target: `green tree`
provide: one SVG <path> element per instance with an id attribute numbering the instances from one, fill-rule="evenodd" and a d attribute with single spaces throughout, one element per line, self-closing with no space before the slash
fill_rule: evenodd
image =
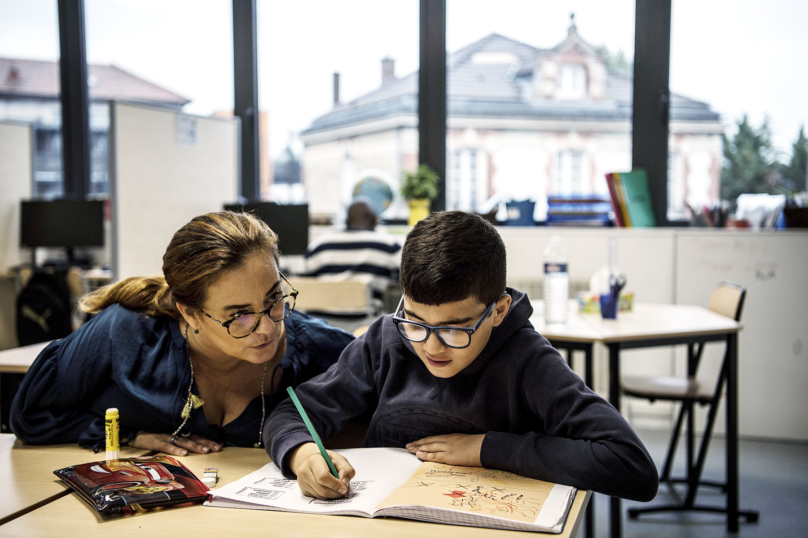
<path id="1" fill-rule="evenodd" d="M 781 191 L 781 183 L 780 164 L 776 161 L 767 118 L 759 129 L 755 129 L 745 116 L 737 124 L 738 129 L 731 139 L 722 134 L 724 163 L 720 173 L 721 185 L 720 192 L 723 199 L 735 200 L 738 195 L 746 193 L 776 193 Z"/>
<path id="2" fill-rule="evenodd" d="M 603 60 L 607 68 L 613 71 L 624 74 L 631 75 L 633 74 L 633 61 L 631 61 L 627 58 L 622 50 L 618 50 L 616 53 L 612 53 L 605 45 L 594 47 Z"/>
<path id="3" fill-rule="evenodd" d="M 790 194 L 808 189 L 806 182 L 806 177 L 808 174 L 808 141 L 805 136 L 804 127 L 801 127 L 797 138 L 792 147 L 792 155 L 789 165 L 783 165 L 781 171 L 785 185 Z"/>

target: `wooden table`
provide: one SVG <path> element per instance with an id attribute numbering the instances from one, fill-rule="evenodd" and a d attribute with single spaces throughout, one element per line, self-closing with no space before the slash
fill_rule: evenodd
<path id="1" fill-rule="evenodd" d="M 9 422 L 10 408 L 13 397 L 22 378 L 39 354 L 50 342 L 46 342 L 0 351 L 0 433 L 10 433 Z"/>
<path id="2" fill-rule="evenodd" d="M 92 450 L 80 448 L 76 445 L 60 445 L 41 447 L 25 445 L 10 434 L 1 434 L 0 439 L 0 484 L 3 484 L 3 493 L 0 497 L 0 525 L 25 513 L 63 497 L 69 493 L 58 478 L 53 474 L 54 470 L 74 464 L 95 461 L 104 458 L 104 453 L 95 454 Z M 146 451 L 124 448 L 121 452 L 121 457 L 142 455 Z"/>
<path id="3" fill-rule="evenodd" d="M 620 410 L 620 351 L 628 349 L 686 344 L 691 348 L 701 342 L 727 341 L 726 418 L 727 528 L 730 532 L 737 532 L 739 528 L 738 459 L 738 391 L 737 336 L 742 327 L 740 323 L 699 306 L 636 303 L 632 312 L 619 312 L 616 319 L 604 319 L 598 314 L 580 314 L 574 302 L 570 302 L 569 321 L 564 325 L 548 325 L 543 322 L 543 301 L 533 301 L 534 315 L 530 321 L 555 347 L 568 350 L 581 349 L 586 353 L 585 373 L 587 386 L 592 387 L 592 351 L 595 343 L 602 343 L 609 348 L 609 402 Z M 622 535 L 620 499 L 612 497 L 610 519 L 612 538 L 616 538 Z"/>
<path id="4" fill-rule="evenodd" d="M 162 509 L 134 515 L 116 516 L 101 516 L 75 494 L 68 494 L 0 526 L 0 537 L 47 537 L 80 536 L 84 538 L 122 538 L 138 536 L 238 536 L 242 538 L 275 536 L 284 537 L 327 537 L 376 538 L 380 536 L 408 538 L 428 537 L 501 538 L 535 537 L 537 533 L 526 533 L 444 525 L 397 519 L 371 519 L 343 516 L 332 516 L 206 507 L 199 505 L 188 507 Z M 180 459 L 191 470 L 200 477 L 205 467 L 219 467 L 219 486 L 238 479 L 270 462 L 264 449 L 240 448 L 227 448 L 220 453 L 188 456 Z M 590 492 L 578 491 L 562 534 L 550 536 L 570 537 L 575 536 L 590 496 Z M 59 447 L 63 459 L 75 458 L 77 451 L 74 447 Z"/>

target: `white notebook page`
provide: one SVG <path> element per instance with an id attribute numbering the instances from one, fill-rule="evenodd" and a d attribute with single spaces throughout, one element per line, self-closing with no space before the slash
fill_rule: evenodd
<path id="1" fill-rule="evenodd" d="M 347 449 L 337 451 L 349 461 L 356 471 L 356 475 L 351 482 L 351 490 L 347 498 L 324 501 L 305 496 L 301 493 L 296 481 L 284 478 L 277 466 L 273 462 L 248 475 L 215 491 L 211 504 L 216 506 L 216 501 L 220 499 L 245 502 L 281 510 L 326 513 L 362 513 L 371 515 L 378 504 L 415 472 L 422 462 L 404 449 L 394 448 L 378 448 L 373 450 L 359 449 Z"/>

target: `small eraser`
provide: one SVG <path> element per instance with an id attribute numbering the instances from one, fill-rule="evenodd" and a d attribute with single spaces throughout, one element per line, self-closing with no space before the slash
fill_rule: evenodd
<path id="1" fill-rule="evenodd" d="M 218 477 L 218 468 L 206 468 L 203 474 L 201 481 L 204 483 L 214 485 L 216 484 Z"/>

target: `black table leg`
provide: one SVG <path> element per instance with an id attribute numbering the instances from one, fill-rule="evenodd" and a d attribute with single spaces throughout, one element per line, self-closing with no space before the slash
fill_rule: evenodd
<path id="1" fill-rule="evenodd" d="M 620 347 L 620 343 L 608 343 L 609 353 L 609 368 L 610 372 L 609 391 L 609 401 L 620 413 L 620 367 L 619 363 Z M 610 523 L 611 531 L 610 536 L 613 538 L 618 538 L 622 536 L 621 501 L 619 497 L 610 497 Z"/>
<path id="2" fill-rule="evenodd" d="M 585 383 L 590 389 L 594 390 L 593 381 L 593 345 L 589 344 L 584 348 L 585 358 Z M 595 494 L 593 493 L 590 500 L 586 515 L 586 534 L 587 538 L 595 538 L 595 516 L 594 512 L 595 508 Z"/>
<path id="3" fill-rule="evenodd" d="M 567 351 L 567 360 L 568 366 L 572 367 L 573 352 L 576 350 L 583 351 L 585 355 L 585 372 L 584 377 L 585 383 L 590 389 L 594 390 L 593 381 L 593 353 L 594 343 L 589 343 L 551 342 L 556 349 Z M 587 538 L 595 538 L 595 494 L 592 493 L 585 516 L 585 534 Z"/>
<path id="4" fill-rule="evenodd" d="M 10 412 L 11 404 L 15 395 L 18 391 L 24 375 L 23 373 L 9 372 L 2 372 L 0 375 L 0 433 L 11 433 L 10 424 Z"/>
<path id="5" fill-rule="evenodd" d="M 738 403 L 737 399 L 738 391 L 737 337 L 737 333 L 731 333 L 727 338 L 727 361 L 726 420 L 726 462 L 727 484 L 727 513 L 728 521 L 727 525 L 728 531 L 734 533 L 739 531 L 739 492 L 738 475 L 739 471 L 738 452 Z"/>

